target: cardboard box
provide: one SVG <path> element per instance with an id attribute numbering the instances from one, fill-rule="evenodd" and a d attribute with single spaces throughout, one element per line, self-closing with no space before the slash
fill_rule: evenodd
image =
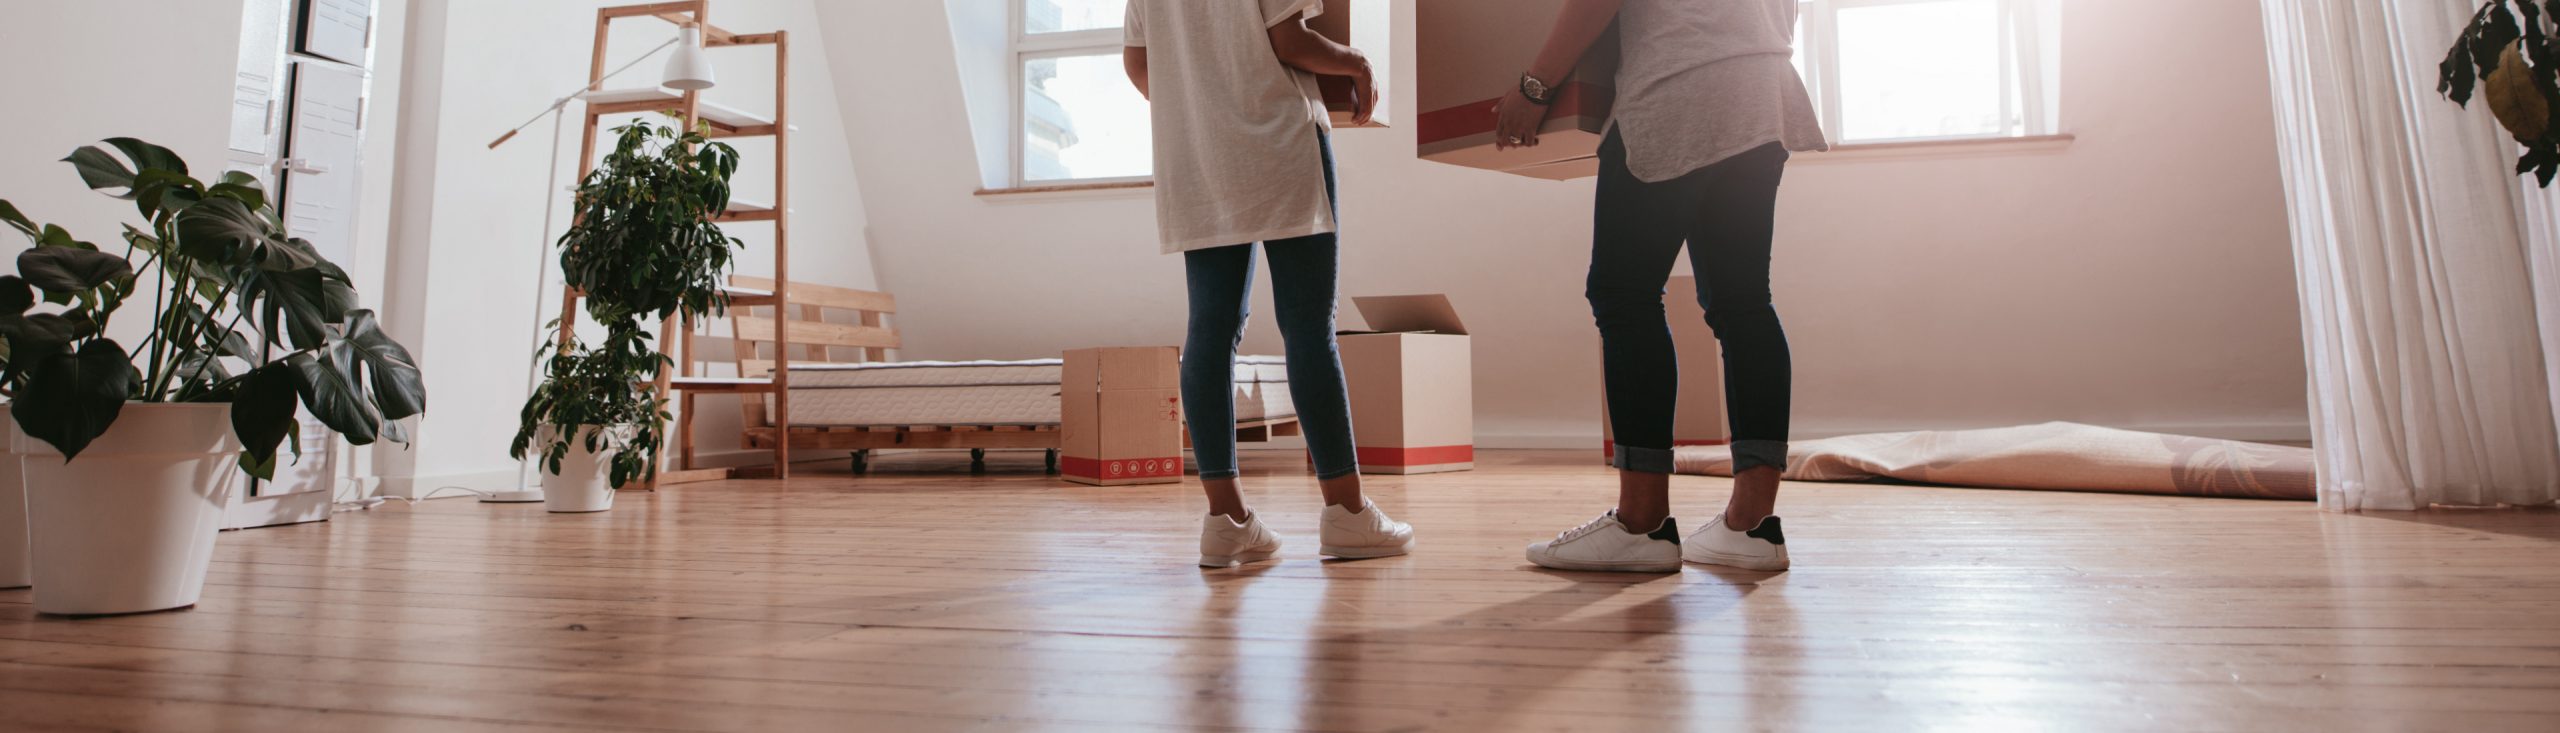
<path id="1" fill-rule="evenodd" d="M 1070 482 L 1094 485 L 1116 485 L 1178 482 L 1183 478 L 1182 417 L 1179 394 L 1178 351 L 1173 347 L 1079 349 L 1065 352 L 1061 383 L 1061 475 Z"/>
<path id="2" fill-rule="evenodd" d="M 1519 77 L 1534 61 L 1566 0 L 1418 0 L 1416 16 L 1418 83 L 1417 153 L 1422 159 L 1544 178 L 1575 177 L 1584 170 L 1596 172 L 1596 163 L 1561 165 L 1595 158 L 1610 115 L 1619 56 L 1618 29 L 1612 24 L 1558 88 L 1556 101 L 1541 131 L 1539 147 L 1496 150 L 1493 109 L 1502 95 L 1518 87 Z"/>
<path id="3" fill-rule="evenodd" d="M 1469 470 L 1474 461 L 1470 337 L 1445 295 L 1353 297 L 1370 330 L 1343 332 L 1338 339 L 1350 400 L 1358 458 L 1364 473 L 1409 474 Z"/>
<path id="4" fill-rule="evenodd" d="M 1694 276 L 1673 276 L 1666 285 L 1664 303 L 1679 361 L 1679 381 L 1674 413 L 1673 442 L 1675 446 L 1721 445 L 1730 442 L 1721 373 L 1721 346 L 1704 322 L 1704 312 L 1698 301 Z M 1603 400 L 1603 461 L 1614 455 L 1614 434 L 1607 420 L 1607 406 Z"/>
<path id="5" fill-rule="evenodd" d="M 1352 78 L 1336 76 L 1319 76 L 1319 85 L 1333 125 L 1338 129 L 1366 127 L 1377 128 L 1387 127 L 1387 106 L 1395 101 L 1395 95 L 1385 93 L 1393 68 L 1391 21 L 1392 8 L 1388 0 L 1325 0 L 1323 13 L 1307 21 L 1308 27 L 1323 36 L 1361 51 L 1369 59 L 1382 99 L 1368 125 L 1357 125 L 1351 120 L 1355 97 Z"/>

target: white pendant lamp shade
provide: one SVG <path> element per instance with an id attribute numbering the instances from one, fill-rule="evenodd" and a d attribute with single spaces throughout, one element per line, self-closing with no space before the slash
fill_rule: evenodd
<path id="1" fill-rule="evenodd" d="M 703 49 L 699 26 L 687 25 L 681 30 L 682 36 L 665 68 L 662 85 L 667 88 L 685 91 L 695 91 L 709 89 L 716 85 L 713 67 Z"/>

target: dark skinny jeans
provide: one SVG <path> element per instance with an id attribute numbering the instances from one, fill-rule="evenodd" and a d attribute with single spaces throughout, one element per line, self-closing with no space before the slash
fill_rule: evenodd
<path id="1" fill-rule="evenodd" d="M 1585 290 L 1602 337 L 1606 398 L 1615 442 L 1613 464 L 1624 471 L 1671 473 L 1674 411 L 1678 382 L 1677 358 L 1662 302 L 1667 282 L 1683 244 L 1688 246 L 1706 321 L 1722 346 L 1725 396 L 1736 471 L 1764 465 L 1783 468 L 1789 428 L 1791 361 L 1787 340 L 1771 300 L 1770 269 L 1776 195 L 1789 152 L 1774 142 L 1667 181 L 1646 184 L 1628 170 L 1624 143 L 1614 129 L 1600 148 L 1592 259 Z"/>

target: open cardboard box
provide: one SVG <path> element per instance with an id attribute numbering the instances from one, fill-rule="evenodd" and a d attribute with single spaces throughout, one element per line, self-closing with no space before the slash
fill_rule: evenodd
<path id="1" fill-rule="evenodd" d="M 1391 24 L 1392 8 L 1388 0 L 1325 0 L 1322 13 L 1306 21 L 1309 28 L 1318 34 L 1361 51 L 1370 60 L 1382 98 L 1368 125 L 1357 125 L 1353 122 L 1354 86 L 1352 78 L 1339 76 L 1318 76 L 1319 86 L 1333 126 L 1337 128 L 1387 127 L 1387 105 L 1393 103 L 1394 96 L 1383 93 L 1393 70 Z"/>
<path id="2" fill-rule="evenodd" d="M 1446 295 L 1422 295 L 1359 297 L 1351 299 L 1370 328 L 1339 333 L 1338 339 L 1351 405 L 1358 459 L 1363 473 L 1406 474 L 1467 470 L 1473 467 L 1471 339 Z"/>
<path id="3" fill-rule="evenodd" d="M 1494 108 L 1501 96 L 1518 87 L 1520 75 L 1533 63 L 1566 0 L 1416 0 L 1418 80 L 1417 154 L 1425 160 L 1557 180 L 1597 174 L 1596 155 L 1610 116 L 1619 57 L 1618 33 L 1614 24 L 1559 85 L 1555 103 L 1540 133 L 1540 146 L 1496 150 Z"/>
<path id="4" fill-rule="evenodd" d="M 1673 446 L 1723 445 L 1729 439 L 1721 371 L 1721 346 L 1705 323 L 1703 307 L 1698 303 L 1695 277 L 1684 275 L 1669 278 L 1663 302 L 1678 356 L 1678 380 L 1673 429 Z M 1603 423 L 1603 456 L 1605 461 L 1614 454 L 1614 433 L 1609 424 L 1605 399 L 1602 405 Z"/>
<path id="5" fill-rule="evenodd" d="M 1174 346 L 1075 349 L 1064 353 L 1061 384 L 1061 475 L 1070 482 L 1094 485 L 1118 485 L 1180 482 L 1183 476 L 1182 417 L 1179 393 L 1178 350 Z"/>

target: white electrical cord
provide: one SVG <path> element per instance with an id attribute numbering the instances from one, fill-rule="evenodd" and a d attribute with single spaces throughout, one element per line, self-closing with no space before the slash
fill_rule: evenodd
<path id="1" fill-rule="evenodd" d="M 461 486 L 443 486 L 417 497 L 384 496 L 380 495 L 356 500 L 335 502 L 335 512 L 367 511 L 393 500 L 403 501 L 407 505 L 413 505 L 417 502 L 435 498 L 438 494 L 449 491 L 457 491 L 480 496 L 487 496 L 488 492 Z"/>

